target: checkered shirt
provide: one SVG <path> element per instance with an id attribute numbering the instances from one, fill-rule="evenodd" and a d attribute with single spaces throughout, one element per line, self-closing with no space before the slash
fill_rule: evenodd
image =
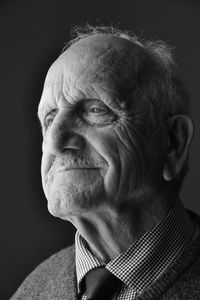
<path id="1" fill-rule="evenodd" d="M 187 212 L 179 199 L 175 205 L 163 220 L 152 229 L 144 234 L 136 241 L 124 252 L 119 255 L 113 260 L 106 264 L 103 263 L 96 258 L 90 251 L 87 243 L 77 230 L 75 238 L 76 260 L 77 285 L 78 293 L 81 297 L 81 300 L 86 300 L 87 298 L 85 292 L 81 290 L 81 283 L 85 275 L 91 270 L 102 265 L 122 281 L 122 284 L 120 288 L 114 295 L 111 300 L 126 300 L 133 299 L 153 283 L 176 259 L 188 245 L 195 231 L 195 227 Z"/>

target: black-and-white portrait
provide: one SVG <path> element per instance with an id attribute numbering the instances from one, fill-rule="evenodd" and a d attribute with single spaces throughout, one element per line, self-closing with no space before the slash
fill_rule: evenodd
<path id="1" fill-rule="evenodd" d="M 1 4 L 0 17 L 2 37 L 1 87 L 2 91 L 2 170 L 1 175 L 3 204 L 1 218 L 2 239 L 1 248 L 2 265 L 1 272 L 0 299 L 23 300 L 77 300 L 123 300 L 127 299 L 178 300 L 200 299 L 200 206 L 198 198 L 199 140 L 199 51 L 200 5 L 194 1 L 164 1 L 90 2 L 64 2 L 45 1 L 10 1 Z"/>

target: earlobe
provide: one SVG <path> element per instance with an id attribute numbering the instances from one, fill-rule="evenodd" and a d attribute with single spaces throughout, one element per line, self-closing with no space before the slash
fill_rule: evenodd
<path id="1" fill-rule="evenodd" d="M 170 156 L 168 156 L 163 169 L 163 177 L 166 181 L 170 181 L 174 179 L 176 176 L 176 171 L 173 164 L 173 158 L 170 158 Z"/>
<path id="2" fill-rule="evenodd" d="M 163 177 L 166 181 L 170 181 L 174 179 L 181 171 L 183 167 L 188 156 L 189 148 L 193 135 L 193 124 L 189 116 L 183 115 L 176 115 L 169 118 L 167 123 L 168 127 L 168 132 L 166 150 L 166 155 L 165 162 L 163 170 Z"/>

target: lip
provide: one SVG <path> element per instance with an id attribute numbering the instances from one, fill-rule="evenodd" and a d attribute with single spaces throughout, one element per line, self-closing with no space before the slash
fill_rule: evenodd
<path id="1" fill-rule="evenodd" d="M 98 169 L 97 167 L 93 167 L 83 166 L 84 167 L 78 166 L 72 166 L 68 167 L 62 167 L 57 169 L 56 172 L 57 173 L 68 171 L 73 170 L 91 170 Z"/>

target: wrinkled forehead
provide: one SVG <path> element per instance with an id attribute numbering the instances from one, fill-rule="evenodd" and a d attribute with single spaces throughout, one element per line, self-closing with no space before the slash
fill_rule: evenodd
<path id="1" fill-rule="evenodd" d="M 57 91 L 57 94 L 64 92 L 73 97 L 73 92 L 76 91 L 98 89 L 106 90 L 107 86 L 109 86 L 109 90 L 118 93 L 134 88 L 136 82 L 138 65 L 145 55 L 142 47 L 128 40 L 117 37 L 113 37 L 101 34 L 97 34 L 80 40 L 72 45 L 63 53 L 57 59 L 50 68 L 46 77 L 44 88 L 44 92 L 52 94 L 52 91 Z M 45 102 L 42 97 L 41 102 Z"/>

